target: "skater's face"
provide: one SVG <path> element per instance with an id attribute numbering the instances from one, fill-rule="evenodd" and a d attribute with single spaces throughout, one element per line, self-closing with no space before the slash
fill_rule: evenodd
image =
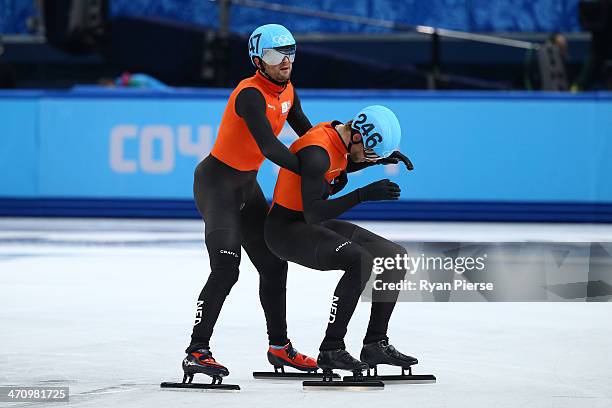
<path id="1" fill-rule="evenodd" d="M 290 57 L 285 57 L 280 64 L 276 65 L 271 65 L 267 64 L 260 59 L 258 59 L 259 63 L 265 72 L 273 79 L 278 82 L 285 82 L 289 80 L 291 75 L 292 67 L 292 63 L 289 58 Z"/>
<path id="2" fill-rule="evenodd" d="M 364 148 L 362 141 L 362 135 L 357 132 L 355 132 L 351 135 L 352 141 L 351 147 L 349 152 L 351 161 L 355 163 L 359 163 L 365 161 L 366 159 Z"/>
<path id="3" fill-rule="evenodd" d="M 352 120 L 344 124 L 337 125 L 336 128 L 348 150 L 348 155 L 351 161 L 355 163 L 363 162 L 367 160 L 362 140 L 362 136 L 358 131 L 351 129 Z"/>
<path id="4" fill-rule="evenodd" d="M 351 159 L 354 163 L 365 162 L 376 162 L 381 159 L 372 149 L 366 149 L 363 142 L 363 139 L 360 133 L 356 132 L 355 130 L 351 130 L 352 134 L 351 136 L 352 142 L 349 154 Z"/>

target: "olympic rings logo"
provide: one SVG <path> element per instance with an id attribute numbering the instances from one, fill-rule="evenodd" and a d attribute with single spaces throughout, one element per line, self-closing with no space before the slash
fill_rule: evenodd
<path id="1" fill-rule="evenodd" d="M 279 45 L 286 45 L 290 43 L 292 43 L 291 42 L 290 38 L 286 35 L 282 35 L 273 36 L 272 38 L 273 42 Z"/>

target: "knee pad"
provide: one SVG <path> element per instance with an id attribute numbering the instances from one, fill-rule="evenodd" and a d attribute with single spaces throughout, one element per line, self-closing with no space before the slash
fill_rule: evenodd
<path id="1" fill-rule="evenodd" d="M 239 268 L 241 257 L 241 249 L 239 241 L 239 235 L 229 230 L 216 230 L 206 235 L 206 240 L 210 261 L 211 273 L 209 279 L 213 281 L 218 289 L 224 292 L 228 292 L 237 281 L 239 274 Z"/>

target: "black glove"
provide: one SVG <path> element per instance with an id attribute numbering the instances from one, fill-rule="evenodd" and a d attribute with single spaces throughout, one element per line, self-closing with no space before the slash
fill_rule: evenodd
<path id="1" fill-rule="evenodd" d="M 339 192 L 345 187 L 348 182 L 348 179 L 346 171 L 342 171 L 335 179 L 334 177 L 333 183 L 330 187 L 330 195 L 333 195 Z"/>
<path id="2" fill-rule="evenodd" d="M 383 179 L 358 189 L 360 202 L 369 201 L 398 200 L 401 192 L 400 188 L 397 184 L 392 182 L 388 179 Z"/>
<path id="3" fill-rule="evenodd" d="M 398 164 L 400 161 L 404 163 L 408 171 L 413 171 L 414 167 L 410 159 L 399 151 L 394 151 L 391 155 L 385 158 L 380 159 L 375 163 L 384 165 L 391 164 Z"/>

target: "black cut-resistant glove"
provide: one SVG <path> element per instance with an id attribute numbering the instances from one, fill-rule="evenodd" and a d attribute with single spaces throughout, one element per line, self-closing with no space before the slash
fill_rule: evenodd
<path id="1" fill-rule="evenodd" d="M 407 170 L 412 171 L 414 167 L 410 159 L 399 151 L 394 151 L 390 156 L 378 160 L 376 164 L 381 164 L 385 165 L 390 164 L 398 164 L 400 161 L 403 162 L 407 169 Z"/>
<path id="2" fill-rule="evenodd" d="M 369 201 L 398 200 L 401 192 L 400 188 L 397 184 L 392 182 L 388 179 L 383 179 L 358 189 L 360 202 Z"/>

